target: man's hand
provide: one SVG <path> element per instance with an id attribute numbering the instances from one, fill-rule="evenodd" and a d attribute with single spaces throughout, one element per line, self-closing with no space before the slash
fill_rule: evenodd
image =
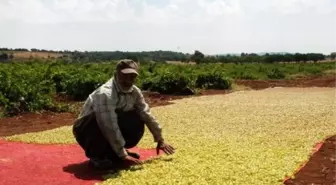
<path id="1" fill-rule="evenodd" d="M 168 155 L 170 155 L 174 153 L 175 152 L 175 148 L 168 144 L 163 141 L 159 141 L 156 148 L 157 152 L 157 156 L 159 154 L 160 150 L 162 150 Z"/>
<path id="2" fill-rule="evenodd" d="M 130 162 L 133 163 L 137 165 L 141 165 L 144 163 L 142 161 L 131 156 L 127 155 L 124 159 L 124 161 Z"/>

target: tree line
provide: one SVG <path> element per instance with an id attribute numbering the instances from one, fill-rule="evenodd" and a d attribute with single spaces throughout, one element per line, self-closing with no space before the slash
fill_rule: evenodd
<path id="1" fill-rule="evenodd" d="M 191 56 L 191 60 L 196 62 L 197 63 L 267 63 L 290 62 L 308 62 L 310 61 L 315 62 L 325 60 L 327 59 L 334 60 L 336 59 L 336 53 L 334 52 L 329 55 L 325 55 L 321 53 L 298 53 L 290 54 L 292 53 L 278 54 L 272 54 L 266 53 L 262 55 L 259 55 L 255 53 L 242 53 L 239 55 L 222 55 L 210 56 L 206 56 L 202 53 L 199 51 L 195 51 L 195 53 Z"/>
<path id="2" fill-rule="evenodd" d="M 336 52 L 331 53 L 330 55 L 326 55 L 321 53 L 267 53 L 263 54 L 251 53 L 242 53 L 239 55 L 228 54 L 226 55 L 205 55 L 200 50 L 196 50 L 191 54 L 179 52 L 169 51 L 161 51 L 163 50 L 155 51 L 129 52 L 121 51 L 83 51 L 85 52 L 74 50 L 76 51 L 63 50 L 65 51 L 58 51 L 39 49 L 33 48 L 29 50 L 28 49 L 20 48 L 15 49 L 9 48 L 0 48 L 0 59 L 1 61 L 14 59 L 12 52 L 19 51 L 44 52 L 58 53 L 62 53 L 64 55 L 60 58 L 65 58 L 71 61 L 76 62 L 92 62 L 107 61 L 124 59 L 126 58 L 135 60 L 139 62 L 155 61 L 155 62 L 178 61 L 184 62 L 207 63 L 264 63 L 287 62 L 304 62 L 313 61 L 315 62 L 328 59 L 335 60 L 336 58 Z"/>
<path id="3" fill-rule="evenodd" d="M 29 49 L 23 48 L 0 48 L 0 51 L 8 51 L 6 52 L 13 51 L 17 51 L 32 52 L 43 52 L 58 53 L 71 53 L 71 51 L 67 50 L 62 50 L 64 51 L 60 50 L 59 51 L 51 50 L 41 49 L 33 48 Z"/>
<path id="4" fill-rule="evenodd" d="M 184 62 L 189 60 L 190 59 L 190 55 L 179 52 L 167 51 L 163 51 L 159 50 L 161 51 L 157 51 L 129 52 L 116 51 L 106 52 L 78 52 L 76 51 L 71 53 L 70 57 L 72 60 L 79 61 L 91 61 L 89 62 L 99 61 L 118 60 L 127 58 L 128 59 L 132 59 L 139 62 L 153 61 L 157 62 L 176 61 L 182 61 Z"/>

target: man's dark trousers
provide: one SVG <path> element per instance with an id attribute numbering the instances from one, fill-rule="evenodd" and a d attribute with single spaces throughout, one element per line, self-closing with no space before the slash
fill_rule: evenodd
<path id="1" fill-rule="evenodd" d="M 103 135 L 100 129 L 97 124 L 95 113 L 89 115 L 82 118 L 74 123 L 73 129 L 73 133 L 78 143 L 83 149 L 87 158 L 94 159 L 108 159 L 114 162 L 120 162 L 120 159 L 112 149 L 110 145 Z M 123 137 L 126 143 L 124 148 L 131 148 L 136 146 L 139 142 L 143 136 L 145 128 L 144 120 L 143 122 L 139 115 L 135 110 L 126 112 L 116 110 L 118 118 L 118 124 Z"/>

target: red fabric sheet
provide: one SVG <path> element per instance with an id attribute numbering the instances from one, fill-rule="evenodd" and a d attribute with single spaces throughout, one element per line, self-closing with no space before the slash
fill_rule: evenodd
<path id="1" fill-rule="evenodd" d="M 67 145 L 56 145 L 28 144 L 17 142 L 11 142 L 0 140 L 0 185 L 7 185 L 13 184 L 18 185 L 34 185 L 38 184 L 59 185 L 79 185 L 77 184 L 86 185 L 91 185 L 102 180 L 102 174 L 90 168 L 87 163 L 88 160 L 85 156 L 83 151 L 77 144 Z M 141 156 L 141 160 L 148 160 L 151 156 L 156 157 L 156 149 L 147 149 L 133 148 L 132 151 L 138 152 Z"/>

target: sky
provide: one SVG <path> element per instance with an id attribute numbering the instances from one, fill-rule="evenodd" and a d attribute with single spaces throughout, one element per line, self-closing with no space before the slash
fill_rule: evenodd
<path id="1" fill-rule="evenodd" d="M 198 50 L 206 54 L 214 54 L 251 52 L 299 52 L 304 53 L 315 52 L 328 54 L 336 50 L 336 0 L 0 0 L 0 47 L 16 48 L 62 50 L 95 51 L 144 51 L 167 50 L 188 53 Z"/>

